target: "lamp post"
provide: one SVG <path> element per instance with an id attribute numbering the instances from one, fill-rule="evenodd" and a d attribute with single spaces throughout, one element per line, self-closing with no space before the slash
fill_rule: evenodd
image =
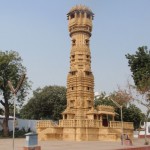
<path id="1" fill-rule="evenodd" d="M 14 106 L 13 119 L 13 150 L 14 150 L 14 146 L 15 132 L 15 121 L 16 115 L 15 117 L 16 113 L 15 115 L 16 107 L 16 94 L 14 92 Z"/>
<path id="2" fill-rule="evenodd" d="M 25 74 L 23 74 L 20 79 L 17 85 L 16 89 L 15 90 L 11 82 L 12 81 L 8 81 L 8 85 L 10 89 L 14 96 L 14 106 L 13 119 L 13 150 L 14 150 L 14 146 L 15 132 L 15 118 L 16 104 L 16 97 L 17 93 L 21 87 L 25 78 Z"/>
<path id="3" fill-rule="evenodd" d="M 123 119 L 122 106 L 120 105 L 115 101 L 111 99 L 110 99 L 119 109 L 120 107 L 121 119 L 121 124 L 122 136 L 121 134 L 122 145 L 124 145 L 123 136 L 124 132 L 123 131 Z"/>

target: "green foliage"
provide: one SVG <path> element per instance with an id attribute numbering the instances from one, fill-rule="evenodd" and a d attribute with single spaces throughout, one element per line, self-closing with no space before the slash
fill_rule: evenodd
<path id="1" fill-rule="evenodd" d="M 132 76 L 136 87 L 141 93 L 142 91 L 142 93 L 150 90 L 150 51 L 148 51 L 146 46 L 142 46 L 144 47 L 139 47 L 135 54 L 129 55 L 131 54 L 127 54 L 126 57 L 128 59 L 128 63 L 131 71 L 132 72 Z"/>
<path id="2" fill-rule="evenodd" d="M 20 112 L 20 116 L 23 118 L 30 119 L 46 119 L 59 120 L 61 117 L 61 112 L 65 109 L 66 105 L 66 88 L 62 86 L 47 86 L 42 89 L 38 89 L 33 92 L 33 96 L 26 105 L 22 108 Z"/>
<path id="3" fill-rule="evenodd" d="M 9 107 L 13 105 L 13 95 L 11 92 L 11 91 L 8 86 L 8 81 L 11 81 L 12 84 L 15 89 L 17 85 L 20 78 L 22 74 L 26 73 L 26 69 L 22 64 L 22 60 L 18 53 L 14 51 L 4 51 L 6 52 L 0 51 L 0 94 L 2 95 L 0 101 L 1 105 L 4 107 L 5 113 L 4 111 L 5 118 L 3 124 L 3 128 L 6 136 L 8 136 L 8 125 L 9 111 Z M 17 95 L 17 102 L 18 106 L 21 106 L 23 104 L 25 96 L 28 94 L 27 90 L 31 88 L 30 87 L 29 83 L 26 78 L 22 86 Z"/>
<path id="4" fill-rule="evenodd" d="M 3 95 L 3 101 L 1 101 L 1 104 L 4 105 L 5 101 L 9 100 L 9 105 L 13 103 L 12 102 L 11 99 L 13 95 L 12 95 L 10 90 L 8 86 L 8 81 L 11 81 L 13 86 L 16 87 L 22 74 L 26 73 L 26 68 L 22 65 L 22 61 L 21 57 L 20 57 L 18 52 L 12 51 L 8 51 L 4 52 L 0 51 L 0 91 Z M 26 78 L 24 81 L 24 83 L 21 88 L 17 95 L 17 100 L 19 105 L 21 106 L 23 103 L 25 97 L 28 93 L 28 89 L 30 89 L 30 85 Z"/>
<path id="5" fill-rule="evenodd" d="M 131 104 L 127 107 L 123 107 L 123 120 L 127 122 L 133 122 L 134 126 L 134 129 L 138 129 L 140 127 L 140 123 L 143 119 L 145 116 L 140 109 L 133 104 Z M 120 120 L 120 116 L 119 114 L 119 118 Z"/>
<path id="6" fill-rule="evenodd" d="M 25 138 L 25 134 L 29 133 L 30 131 L 30 129 L 26 130 L 23 128 L 22 129 L 18 130 L 20 129 L 15 129 L 15 138 Z M 3 131 L 0 131 L 0 138 L 4 138 L 6 136 L 3 135 Z M 13 136 L 13 131 L 10 131 L 9 134 L 9 138 L 12 138 Z"/>
<path id="7" fill-rule="evenodd" d="M 147 121 L 150 122 L 150 118 L 148 118 Z"/>

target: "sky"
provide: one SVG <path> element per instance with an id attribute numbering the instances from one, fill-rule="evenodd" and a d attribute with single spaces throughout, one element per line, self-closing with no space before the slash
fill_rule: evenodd
<path id="1" fill-rule="evenodd" d="M 27 77 L 33 82 L 32 86 L 32 90 L 49 85 L 53 85 L 66 86 L 67 75 L 69 71 L 70 63 L 70 58 L 71 40 L 69 36 L 67 14 L 72 7 L 80 4 L 89 7 L 95 15 L 93 22 L 93 28 L 90 46 L 92 61 L 92 71 L 95 79 L 95 92 L 100 92 L 104 91 L 108 93 L 112 92 L 119 87 L 123 88 L 127 85 L 127 80 L 132 80 L 130 70 L 125 54 L 134 54 L 139 46 L 148 46 L 150 49 L 150 8 L 149 10 L 150 0 L 21 0 L 0 0 L 0 50 L 4 51 L 9 50 L 17 51 L 23 59 L 23 64 L 27 69 Z"/>

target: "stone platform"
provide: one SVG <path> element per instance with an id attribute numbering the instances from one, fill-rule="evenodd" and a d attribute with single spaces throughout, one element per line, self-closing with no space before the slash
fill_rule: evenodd
<path id="1" fill-rule="evenodd" d="M 55 140 L 74 141 L 120 141 L 120 136 L 122 132 L 122 123 L 117 121 L 109 121 L 107 126 L 104 126 L 102 122 L 102 121 L 89 119 L 85 120 L 77 120 L 72 119 L 68 120 L 59 120 L 59 124 L 53 124 L 55 123 L 49 120 L 42 120 L 37 122 L 37 127 L 38 139 L 41 140 L 45 141 L 46 140 Z M 127 134 L 131 140 L 133 137 L 133 123 L 129 122 L 123 122 L 123 130 L 124 134 Z"/>

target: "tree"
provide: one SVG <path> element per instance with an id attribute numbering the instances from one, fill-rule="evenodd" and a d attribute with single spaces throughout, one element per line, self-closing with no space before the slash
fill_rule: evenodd
<path id="1" fill-rule="evenodd" d="M 142 46 L 144 47 L 139 47 L 135 54 L 129 55 L 131 54 L 127 54 L 126 57 L 128 60 L 128 64 L 132 73 L 132 76 L 137 90 L 143 94 L 145 94 L 147 91 L 149 94 L 150 88 L 150 51 L 148 51 L 146 46 Z"/>
<path id="2" fill-rule="evenodd" d="M 111 93 L 109 97 L 111 98 L 109 99 L 113 99 L 112 100 L 117 102 L 119 105 L 123 106 L 127 106 L 133 98 L 130 92 L 128 91 L 130 90 L 124 89 L 120 89 L 122 88 L 118 87 L 118 90 L 113 92 L 114 93 Z"/>
<path id="3" fill-rule="evenodd" d="M 22 117 L 28 119 L 44 119 L 59 120 L 61 117 L 61 112 L 65 109 L 66 105 L 66 88 L 62 86 L 46 86 L 42 89 L 39 88 L 33 92 L 33 96 L 28 102 L 20 111 L 21 118 Z"/>
<path id="4" fill-rule="evenodd" d="M 134 127 L 134 131 L 135 130 L 140 128 L 140 124 L 143 119 L 144 115 L 145 116 L 140 109 L 133 104 L 129 104 L 129 106 L 128 107 L 124 107 L 123 110 L 123 120 L 127 122 L 133 122 Z"/>
<path id="5" fill-rule="evenodd" d="M 3 132 L 4 136 L 8 136 L 9 133 L 8 122 L 9 117 L 10 113 L 9 108 L 12 107 L 13 103 L 13 95 L 10 90 L 8 86 L 8 80 L 10 80 L 14 87 L 16 87 L 20 78 L 23 73 L 26 73 L 26 69 L 22 64 L 22 60 L 18 53 L 14 51 L 4 51 L 6 52 L 0 51 L 0 92 L 1 96 L 0 98 L 0 102 L 4 108 L 4 113 L 5 117 L 3 121 Z M 26 78 L 23 85 L 19 91 L 17 95 L 17 102 L 18 106 L 20 106 L 22 105 L 28 90 L 30 87 L 30 85 L 27 79 L 28 78 Z"/>
<path id="6" fill-rule="evenodd" d="M 142 99 L 138 101 L 147 108 L 145 122 L 145 127 L 147 126 L 147 122 L 150 112 L 150 52 L 146 46 L 141 46 L 143 47 L 139 47 L 135 54 L 130 55 L 130 54 L 125 55 L 128 60 L 128 66 L 129 66 L 132 73 L 132 75 L 134 82 L 136 90 L 142 95 Z M 145 144 L 147 144 L 148 143 L 146 135 L 146 129 L 145 131 Z M 144 97 L 144 101 L 143 99 Z"/>
<path id="7" fill-rule="evenodd" d="M 110 100 L 109 96 L 107 96 L 105 92 L 101 92 L 98 96 L 95 97 L 94 104 L 95 107 L 99 105 L 106 105 L 115 107 L 115 104 Z"/>
<path id="8" fill-rule="evenodd" d="M 102 104 L 106 105 L 110 105 L 116 107 L 115 103 L 113 102 L 117 102 L 119 105 L 124 106 L 125 104 L 125 106 L 132 100 L 132 96 L 129 91 L 130 90 L 124 89 L 120 89 L 122 88 L 118 87 L 118 90 L 111 93 L 107 96 L 105 92 L 101 92 L 101 94 L 97 96 L 96 97 L 95 102 L 94 100 L 95 106 Z"/>

